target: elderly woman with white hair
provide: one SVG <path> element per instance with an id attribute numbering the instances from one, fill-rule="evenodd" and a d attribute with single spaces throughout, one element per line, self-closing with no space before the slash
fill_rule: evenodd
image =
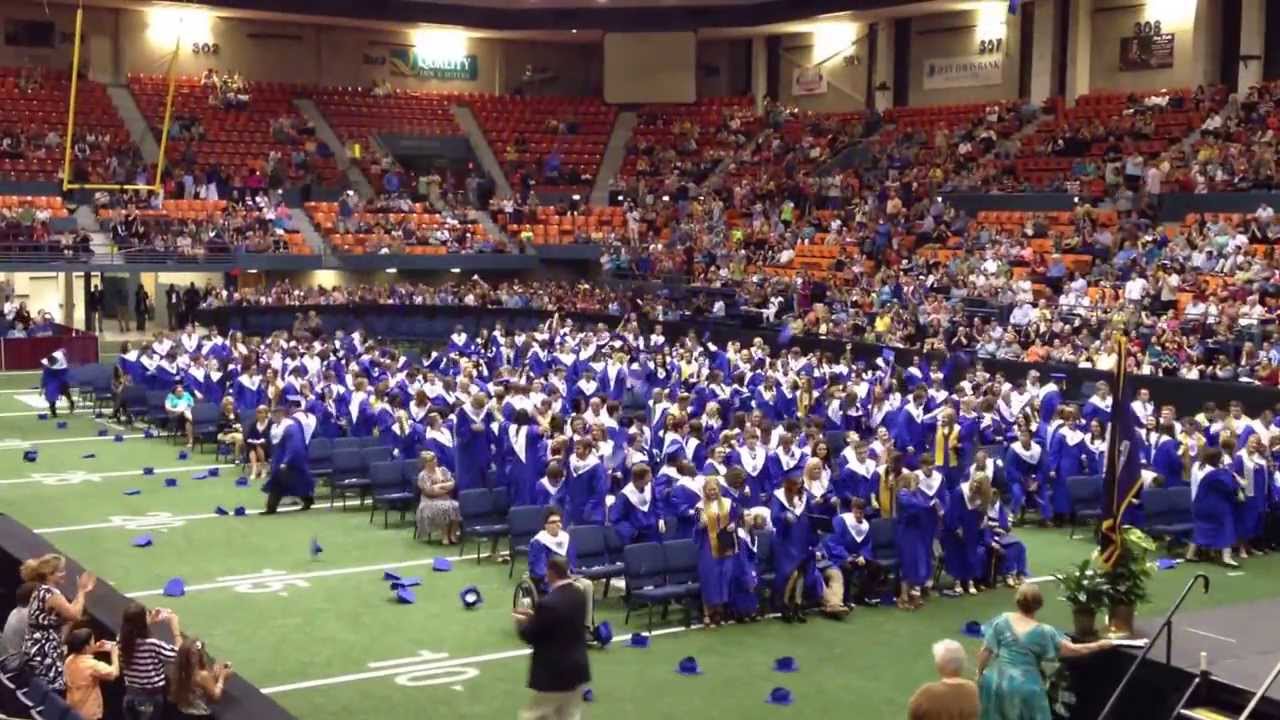
<path id="1" fill-rule="evenodd" d="M 932 652 L 939 680 L 922 685 L 912 696 L 908 705 L 908 719 L 913 720 L 977 720 L 980 712 L 978 690 L 975 683 L 963 677 L 967 661 L 966 651 L 960 643 L 950 638 L 933 643 Z"/>
<path id="2" fill-rule="evenodd" d="M 422 496 L 416 514 L 418 536 L 427 537 L 436 532 L 443 533 L 443 545 L 453 545 L 457 543 L 460 529 L 460 512 L 458 502 L 451 497 L 455 484 L 451 473 L 439 463 L 436 454 L 430 451 L 426 451 L 420 454 L 421 469 L 418 479 L 418 487 Z"/>

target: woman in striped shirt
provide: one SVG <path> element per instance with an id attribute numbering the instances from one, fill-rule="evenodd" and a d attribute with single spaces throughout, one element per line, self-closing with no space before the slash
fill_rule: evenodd
<path id="1" fill-rule="evenodd" d="M 141 603 L 133 602 L 124 611 L 120 633 L 121 665 L 126 687 L 124 702 L 124 715 L 129 720 L 151 720 L 162 716 L 165 701 L 166 666 L 177 658 L 177 648 L 172 644 L 151 636 L 151 625 L 164 622 L 168 625 L 175 642 L 181 639 L 179 620 L 176 614 L 169 610 L 158 608 L 148 611 Z"/>

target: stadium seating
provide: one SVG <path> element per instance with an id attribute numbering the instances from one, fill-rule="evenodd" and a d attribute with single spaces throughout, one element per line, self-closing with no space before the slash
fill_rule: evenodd
<path id="1" fill-rule="evenodd" d="M 484 226 L 478 223 L 450 225 L 444 216 L 431 210 L 425 203 L 414 203 L 414 213 L 388 212 L 358 212 L 353 215 L 351 224 L 357 228 L 368 227 L 370 232 L 359 232 L 339 227 L 338 202 L 309 202 L 304 207 L 317 229 L 326 236 L 335 251 L 344 254 L 361 254 L 378 251 L 385 245 L 394 243 L 390 233 L 399 228 L 410 227 L 417 236 L 417 242 L 404 241 L 404 252 L 413 255 L 441 255 L 450 252 L 446 244 L 428 244 L 438 242 L 432 235 L 443 228 L 449 229 L 452 237 L 461 232 L 469 232 L 473 244 L 484 243 L 488 236 Z"/>
<path id="2" fill-rule="evenodd" d="M 585 195 L 590 192 L 591 180 L 597 173 L 615 121 L 617 110 L 597 98 L 578 98 L 493 96 L 473 98 L 468 102 L 492 149 L 514 188 L 527 175 L 535 188 L 539 185 L 553 185 L 576 190 Z M 558 162 L 558 173 L 552 170 Z"/>

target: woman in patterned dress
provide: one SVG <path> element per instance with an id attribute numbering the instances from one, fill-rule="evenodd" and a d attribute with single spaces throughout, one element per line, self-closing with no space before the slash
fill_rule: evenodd
<path id="1" fill-rule="evenodd" d="M 66 560 L 61 555 L 48 554 L 43 556 L 26 560 L 21 566 L 20 573 L 23 581 L 38 583 L 28 607 L 28 626 L 23 645 L 28 665 L 34 674 L 42 679 L 54 690 L 65 692 L 64 666 L 66 661 L 62 630 L 65 624 L 77 621 L 83 616 L 87 594 L 96 586 L 96 575 L 87 571 L 81 573 L 76 582 L 77 592 L 73 601 L 68 602 L 58 588 L 66 579 Z"/>
<path id="2" fill-rule="evenodd" d="M 436 531 L 441 531 L 444 535 L 443 544 L 448 545 L 456 544 L 459 530 L 460 516 L 458 502 L 450 496 L 454 489 L 454 481 L 449 471 L 440 465 L 434 452 L 426 451 L 420 454 L 422 468 L 417 483 L 422 496 L 417 512 L 417 522 L 420 535 L 425 537 Z"/>

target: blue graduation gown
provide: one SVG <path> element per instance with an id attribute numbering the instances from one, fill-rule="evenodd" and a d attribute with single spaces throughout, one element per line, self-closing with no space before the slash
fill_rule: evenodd
<path id="1" fill-rule="evenodd" d="M 807 454 L 797 446 L 793 444 L 790 455 L 784 456 L 781 446 L 773 452 L 769 453 L 766 464 L 769 481 L 768 491 L 772 491 L 782 486 L 786 478 L 800 475 L 803 471 L 808 459 Z"/>
<path id="2" fill-rule="evenodd" d="M 1164 487 L 1174 487 L 1186 485 L 1183 474 L 1184 470 L 1182 459 L 1179 453 L 1179 442 L 1173 438 L 1161 437 L 1158 441 L 1152 454 L 1151 468 L 1162 478 Z"/>
<path id="3" fill-rule="evenodd" d="M 850 463 L 845 465 L 835 476 L 833 480 L 833 486 L 836 496 L 847 506 L 849 501 L 853 498 L 862 498 L 870 511 L 872 497 L 879 488 L 879 474 L 875 461 L 868 459 L 861 464 Z"/>
<path id="4" fill-rule="evenodd" d="M 1112 412 L 1110 408 L 1100 403 L 1095 397 L 1091 397 L 1082 409 L 1081 414 L 1083 420 L 1086 427 L 1094 420 L 1097 419 L 1105 430 L 1110 423 Z M 1112 398 L 1112 408 L 1114 405 L 1114 398 Z"/>
<path id="5" fill-rule="evenodd" d="M 42 370 L 40 383 L 45 400 L 51 404 L 56 403 L 58 398 L 68 391 L 69 383 L 68 377 L 70 368 L 54 368 L 44 367 Z"/>
<path id="6" fill-rule="evenodd" d="M 532 504 L 539 506 L 553 506 L 559 508 L 562 513 L 569 513 L 567 485 L 563 481 L 557 486 L 552 486 L 544 476 L 533 487 Z"/>
<path id="7" fill-rule="evenodd" d="M 661 542 L 661 534 L 658 529 L 658 522 L 660 517 L 659 506 L 654 496 L 653 484 L 646 486 L 646 491 L 643 495 L 631 485 L 626 486 L 615 496 L 615 500 L 609 511 L 609 522 L 615 529 L 623 545 L 644 542 Z"/>
<path id="8" fill-rule="evenodd" d="M 277 492 L 282 495 L 303 498 L 314 496 L 315 481 L 310 471 L 307 455 L 306 436 L 300 421 L 294 417 L 284 420 L 285 425 L 279 441 L 270 451 L 271 473 L 264 489 L 270 492 Z"/>
<path id="9" fill-rule="evenodd" d="M 542 459 L 542 431 L 535 425 L 522 426 L 510 425 L 505 428 L 506 444 L 509 449 L 509 463 L 507 467 L 507 474 L 513 505 L 527 505 L 532 501 L 534 484 L 544 475 L 545 463 Z"/>
<path id="10" fill-rule="evenodd" d="M 1240 487 L 1230 471 L 1222 468 L 1215 468 L 1204 475 L 1199 481 L 1193 501 L 1193 542 L 1202 548 L 1216 550 L 1229 548 L 1235 545 L 1238 539 L 1235 523 L 1235 508 Z"/>
<path id="11" fill-rule="evenodd" d="M 603 524 L 605 517 L 605 498 L 608 488 L 608 479 L 605 473 L 603 464 L 595 456 L 591 456 L 588 461 L 581 461 L 572 455 L 567 463 L 565 484 L 568 488 L 569 506 L 569 525 L 590 524 Z"/>
<path id="12" fill-rule="evenodd" d="M 436 431 L 428 427 L 423 428 L 422 449 L 432 451 L 437 457 L 438 462 L 452 473 L 456 472 L 453 432 L 443 424 Z"/>
<path id="13" fill-rule="evenodd" d="M 456 411 L 454 425 L 455 439 L 454 448 L 455 452 L 454 461 L 456 466 L 455 479 L 457 492 L 487 486 L 487 472 L 490 464 L 492 453 L 489 430 L 486 424 L 487 412 L 478 419 L 471 417 L 469 406 Z M 473 425 L 482 425 L 477 431 Z"/>
<path id="14" fill-rule="evenodd" d="M 740 525 L 737 530 L 738 540 L 738 551 L 734 557 L 734 564 L 730 592 L 730 605 L 734 613 L 740 618 L 750 617 L 758 613 L 759 605 L 757 590 L 759 581 L 758 554 L 759 534 L 772 534 L 772 530 L 763 530 L 753 533 Z"/>
<path id="15" fill-rule="evenodd" d="M 1263 528 L 1263 520 L 1267 505 L 1270 491 L 1270 476 L 1263 458 L 1255 458 L 1260 462 L 1255 462 L 1246 467 L 1244 453 L 1238 453 L 1233 462 L 1233 473 L 1244 479 L 1246 484 L 1243 501 L 1235 505 L 1235 522 L 1236 534 L 1241 541 L 1253 541 L 1261 535 Z"/>
<path id="16" fill-rule="evenodd" d="M 691 487 L 684 481 L 680 481 L 672 488 L 669 498 L 668 509 L 675 520 L 674 539 L 687 539 L 693 536 L 696 525 L 696 514 L 697 508 L 702 499 L 700 492 Z"/>
<path id="17" fill-rule="evenodd" d="M 754 452 L 750 451 L 744 446 L 738 446 L 726 461 L 727 465 L 741 467 L 745 472 L 747 485 L 756 504 L 763 503 L 773 488 L 767 460 L 768 450 L 762 445 L 757 443 Z"/>
<path id="18" fill-rule="evenodd" d="M 721 557 L 716 557 L 712 552 L 710 532 L 706 526 L 700 522 L 693 531 L 693 541 L 698 550 L 698 572 L 701 595 L 704 606 L 723 606 L 731 600 L 733 578 L 737 568 L 736 553 L 727 548 L 720 547 Z M 725 500 L 724 504 L 732 528 L 729 532 L 735 539 L 736 548 L 736 526 L 741 520 L 741 512 L 735 504 Z"/>
<path id="19" fill-rule="evenodd" d="M 920 491 L 903 489 L 897 492 L 895 504 L 895 543 L 898 555 L 900 577 L 911 586 L 922 587 L 932 576 L 931 550 L 937 519 L 936 511 L 930 504 L 931 500 Z"/>
<path id="20" fill-rule="evenodd" d="M 814 562 L 814 551 L 817 539 L 808 514 L 812 500 L 807 492 L 801 491 L 801 503 L 799 508 L 785 504 L 784 488 L 780 488 L 769 496 L 770 515 L 775 531 L 775 538 L 772 548 L 775 577 L 772 597 L 779 606 L 783 601 L 788 580 L 794 573 L 799 572 L 806 588 L 820 587 L 821 580 Z"/>
<path id="21" fill-rule="evenodd" d="M 242 375 L 233 383 L 232 394 L 235 409 L 239 412 L 256 409 L 259 405 L 265 405 L 266 393 L 265 389 L 262 385 L 260 377 L 252 377 Z"/>
<path id="22" fill-rule="evenodd" d="M 1056 474 L 1052 479 L 1049 489 L 1052 505 L 1051 509 L 1054 515 L 1070 515 L 1073 507 L 1067 484 L 1067 478 L 1083 474 L 1085 466 L 1085 440 L 1082 434 L 1074 444 L 1068 440 L 1063 428 L 1059 428 L 1052 436 L 1050 455 Z"/>
<path id="23" fill-rule="evenodd" d="M 833 532 L 825 537 L 822 543 L 823 552 L 836 565 L 846 565 L 849 561 L 861 558 L 868 561 L 872 560 L 869 524 L 865 522 L 861 525 L 855 522 L 853 513 L 844 513 L 833 519 Z"/>
<path id="24" fill-rule="evenodd" d="M 974 509 L 968 508 L 963 485 L 952 490 L 944 521 L 945 527 L 941 537 L 944 554 L 944 564 L 948 575 L 957 581 L 964 583 L 980 579 L 985 575 L 981 562 L 981 550 L 984 541 L 983 522 L 986 513 L 983 508 Z"/>
<path id="25" fill-rule="evenodd" d="M 1022 450 L 1021 445 L 1015 444 L 1009 446 L 1004 459 L 1004 474 L 1011 498 L 1010 511 L 1017 515 L 1022 512 L 1028 488 L 1034 482 L 1039 482 L 1042 453 L 1039 445 L 1033 442 L 1031 450 Z"/>
<path id="26" fill-rule="evenodd" d="M 985 530 L 980 567 L 984 569 L 988 566 L 992 543 L 999 545 L 1002 551 L 997 566 L 997 574 L 1002 576 L 1007 575 L 1028 576 L 1029 572 L 1028 556 L 1025 545 L 1011 531 L 1009 516 L 1002 504 L 997 499 L 987 511 L 987 526 Z"/>
<path id="27" fill-rule="evenodd" d="M 561 557 L 565 559 L 571 571 L 576 567 L 576 550 L 568 531 L 562 529 L 561 535 L 566 536 L 567 541 L 562 544 L 557 542 L 558 538 L 552 538 L 544 531 L 539 532 L 530 542 L 528 553 L 528 569 L 530 578 L 541 592 L 546 592 L 548 588 L 545 580 L 548 559 L 552 557 Z"/>
<path id="28" fill-rule="evenodd" d="M 398 423 L 393 424 L 386 434 L 379 436 L 388 441 L 397 458 L 407 460 L 416 459 L 423 448 L 424 438 L 422 427 L 417 423 L 411 421 L 402 433 Z"/>

